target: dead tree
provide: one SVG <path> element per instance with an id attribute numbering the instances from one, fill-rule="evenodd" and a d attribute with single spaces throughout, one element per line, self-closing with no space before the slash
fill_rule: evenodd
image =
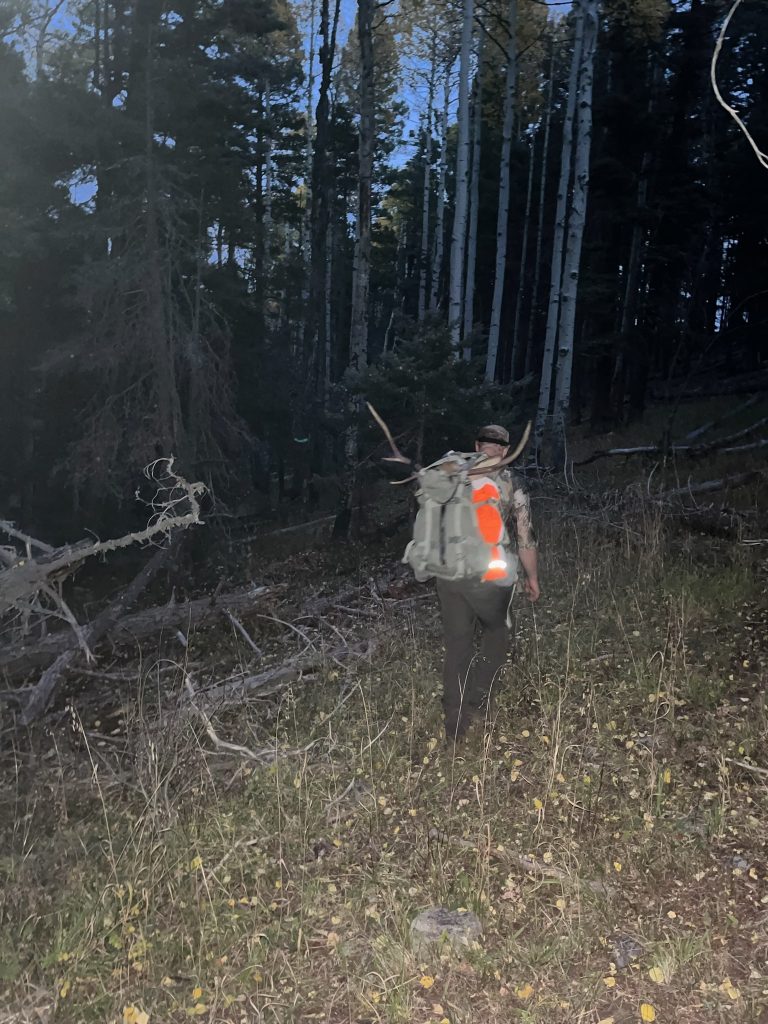
<path id="1" fill-rule="evenodd" d="M 0 625 L 5 627 L 3 632 L 19 639 L 45 630 L 51 618 L 65 621 L 72 630 L 69 648 L 61 651 L 30 692 L 20 718 L 21 724 L 29 724 L 45 710 L 63 672 L 80 650 L 88 660 L 93 660 L 92 647 L 120 618 L 135 601 L 165 560 L 168 552 L 168 539 L 173 532 L 201 522 L 199 499 L 204 489 L 201 483 L 189 483 L 173 470 L 173 458 L 157 460 L 146 471 L 147 477 L 155 483 L 157 489 L 149 504 L 152 511 L 150 522 L 145 529 L 106 541 L 86 541 L 54 549 L 17 529 L 13 524 L 0 522 L 0 529 L 17 544 L 0 548 Z M 164 542 L 123 593 L 89 625 L 80 624 L 63 596 L 63 582 L 87 559 L 136 544 L 152 543 L 156 546 L 159 540 Z"/>

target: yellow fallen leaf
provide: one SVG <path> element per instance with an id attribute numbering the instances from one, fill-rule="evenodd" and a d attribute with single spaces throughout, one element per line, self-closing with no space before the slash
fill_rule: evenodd
<path id="1" fill-rule="evenodd" d="M 622 870 L 622 863 L 619 861 L 614 861 L 613 864 L 614 870 L 619 874 Z"/>
<path id="2" fill-rule="evenodd" d="M 138 1009 L 132 1005 L 123 1007 L 123 1024 L 148 1024 L 149 1020 L 149 1015 L 144 1011 Z"/>
<path id="3" fill-rule="evenodd" d="M 665 768 L 663 775 L 663 780 L 665 784 L 671 784 L 671 768 Z"/>
<path id="4" fill-rule="evenodd" d="M 432 988 L 435 982 L 435 978 L 433 976 L 424 974 L 419 980 L 419 984 L 425 989 L 428 990 Z"/>
<path id="5" fill-rule="evenodd" d="M 667 980 L 664 972 L 659 966 L 653 966 L 648 972 L 649 979 L 658 984 L 662 984 Z"/>
<path id="6" fill-rule="evenodd" d="M 543 807 L 543 803 L 537 796 L 533 801 L 533 805 L 535 810 L 540 811 Z"/>
<path id="7" fill-rule="evenodd" d="M 603 980 L 604 985 L 609 988 L 615 987 L 616 983 L 616 978 L 612 976 L 605 976 Z"/>
<path id="8" fill-rule="evenodd" d="M 733 985 L 729 977 L 727 976 L 719 986 L 719 989 L 731 999 L 735 1001 L 740 997 L 739 989 Z"/>
<path id="9" fill-rule="evenodd" d="M 202 858 L 198 855 L 191 860 L 189 866 L 190 871 L 195 871 L 201 868 L 203 863 Z"/>
<path id="10" fill-rule="evenodd" d="M 198 986 L 193 989 L 192 996 L 193 1000 L 199 1000 L 202 995 L 202 988 Z"/>
<path id="11" fill-rule="evenodd" d="M 61 998 L 66 998 L 70 990 L 71 984 L 69 980 L 65 980 L 61 986 L 59 994 Z"/>
<path id="12" fill-rule="evenodd" d="M 534 992 L 534 988 L 529 982 L 524 985 L 515 989 L 515 991 L 518 998 L 525 1001 L 531 998 Z"/>
<path id="13" fill-rule="evenodd" d="M 644 1002 L 640 1004 L 640 1017 L 643 1022 L 652 1022 L 656 1020 L 656 1012 L 654 1007 L 649 1003 Z"/>
<path id="14" fill-rule="evenodd" d="M 566 900 L 561 897 L 556 900 L 556 908 L 562 911 L 566 908 L 567 904 Z"/>
<path id="15" fill-rule="evenodd" d="M 208 1007 L 206 1003 L 199 1002 L 195 1006 L 186 1008 L 186 1014 L 189 1016 L 198 1016 L 204 1014 L 208 1011 Z"/>

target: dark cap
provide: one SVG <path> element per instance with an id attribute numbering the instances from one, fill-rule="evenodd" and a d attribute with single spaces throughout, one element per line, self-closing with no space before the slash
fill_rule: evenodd
<path id="1" fill-rule="evenodd" d="M 495 424 L 492 424 L 481 427 L 478 431 L 476 437 L 476 442 L 487 442 L 505 445 L 509 445 L 510 441 L 510 436 L 508 431 L 502 426 Z"/>

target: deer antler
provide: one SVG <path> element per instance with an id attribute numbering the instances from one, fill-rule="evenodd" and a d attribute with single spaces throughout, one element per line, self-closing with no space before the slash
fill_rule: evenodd
<path id="1" fill-rule="evenodd" d="M 529 420 L 518 444 L 513 452 L 502 459 L 497 461 L 492 458 L 484 461 L 482 465 L 476 467 L 468 472 L 468 475 L 477 475 L 486 473 L 490 469 L 496 470 L 503 467 L 515 461 L 520 455 L 524 449 L 528 441 L 530 435 L 532 424 Z"/>

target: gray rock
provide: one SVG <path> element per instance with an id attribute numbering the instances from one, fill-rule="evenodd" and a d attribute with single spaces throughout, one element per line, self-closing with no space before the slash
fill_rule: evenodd
<path id="1" fill-rule="evenodd" d="M 638 959 L 644 955 L 645 949 L 640 942 L 631 936 L 627 935 L 613 935 L 610 940 L 613 961 L 619 970 L 626 968 L 632 962 Z"/>
<path id="2" fill-rule="evenodd" d="M 747 871 L 750 867 L 750 863 L 742 856 L 736 855 L 731 858 L 731 864 L 733 868 L 743 871 Z"/>
<path id="3" fill-rule="evenodd" d="M 480 920 L 474 912 L 463 910 L 452 910 L 442 907 L 433 907 L 418 914 L 410 926 L 412 948 L 416 953 L 431 945 L 443 943 L 457 949 L 468 947 L 482 935 L 483 929 Z"/>

